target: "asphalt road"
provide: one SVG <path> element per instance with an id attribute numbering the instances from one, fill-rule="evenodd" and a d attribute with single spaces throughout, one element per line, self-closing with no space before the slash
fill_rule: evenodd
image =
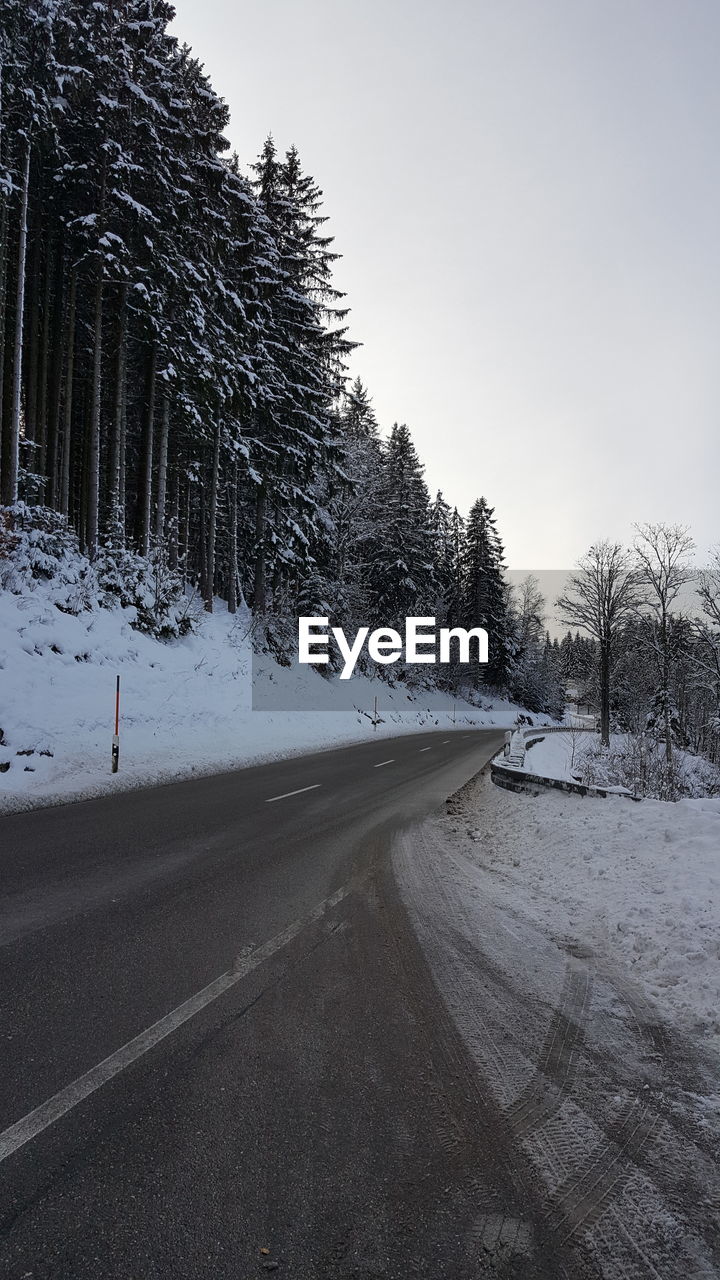
<path id="1" fill-rule="evenodd" d="M 481 1132 L 474 1073 L 426 968 L 389 870 L 391 842 L 477 772 L 503 740 L 498 731 L 443 731 L 363 744 L 190 782 L 7 817 L 0 824 L 2 892 L 0 904 L 0 1274 L 9 1277 L 244 1279 L 272 1271 L 295 1277 L 364 1280 L 369 1277 L 582 1276 L 583 1267 L 548 1248 L 534 1264 L 479 1257 L 472 1230 L 479 1194 L 491 1194 L 512 1214 L 515 1194 L 486 1115 Z"/>

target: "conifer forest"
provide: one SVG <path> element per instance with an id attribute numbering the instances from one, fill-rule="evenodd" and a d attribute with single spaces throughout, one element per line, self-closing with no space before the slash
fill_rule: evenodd
<path id="1" fill-rule="evenodd" d="M 717 630 L 718 573 L 705 575 L 702 627 L 655 612 L 619 611 L 607 636 L 567 599 L 563 618 L 586 639 L 549 640 L 543 601 L 532 580 L 513 593 L 504 577 L 504 551 L 493 508 L 481 495 L 465 517 L 439 493 L 432 498 L 407 424 L 378 425 L 369 389 L 348 371 L 354 348 L 347 301 L 333 280 L 338 253 L 329 233 L 319 179 L 305 171 L 298 148 L 281 151 L 269 135 L 246 168 L 227 144 L 228 109 L 192 51 L 169 30 L 175 11 L 165 0 L 4 0 L 0 22 L 0 486 L 6 537 L 25 524 L 40 530 L 48 546 L 69 542 L 89 561 L 101 589 L 140 604 L 139 625 L 166 637 L 190 624 L 176 600 L 192 589 L 210 612 L 216 600 L 251 608 L 258 641 L 283 662 L 291 651 L 298 615 L 328 615 L 338 626 L 399 625 L 405 616 L 433 615 L 443 626 L 485 626 L 492 638 L 489 665 L 476 679 L 534 711 L 561 713 L 568 674 L 581 680 L 609 726 L 611 712 L 624 728 L 651 721 L 716 760 L 720 717 Z M 630 679 L 638 627 L 659 663 L 643 666 L 643 695 Z M 453 681 L 447 669 L 431 678 Z"/>

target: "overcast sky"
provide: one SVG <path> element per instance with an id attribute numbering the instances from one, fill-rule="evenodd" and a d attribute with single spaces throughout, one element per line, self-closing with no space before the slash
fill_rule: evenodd
<path id="1" fill-rule="evenodd" d="M 335 281 L 348 292 L 353 337 L 364 344 L 352 364 L 370 389 L 382 427 L 406 420 L 426 466 L 428 483 L 465 511 L 481 492 L 494 505 L 512 568 L 566 568 L 599 536 L 628 540 L 634 520 L 672 520 L 690 524 L 702 551 L 719 540 L 720 406 L 720 4 L 715 0 L 248 0 L 177 0 L 176 33 L 191 44 L 232 109 L 230 139 L 244 164 L 252 161 L 270 130 L 282 150 L 293 142 L 321 188 L 341 259 Z"/>

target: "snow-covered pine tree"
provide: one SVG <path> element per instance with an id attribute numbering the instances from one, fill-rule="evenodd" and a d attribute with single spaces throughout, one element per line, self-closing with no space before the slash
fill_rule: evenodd
<path id="1" fill-rule="evenodd" d="M 371 398 L 367 389 L 358 375 L 347 393 L 342 413 L 342 430 L 345 440 L 377 440 L 379 436 L 379 429 Z"/>
<path id="2" fill-rule="evenodd" d="M 489 641 L 489 660 L 486 666 L 478 668 L 475 674 L 478 682 L 500 689 L 506 686 L 511 669 L 515 648 L 511 620 L 509 614 L 509 590 L 504 580 L 504 550 L 497 529 L 493 510 L 482 496 L 473 504 L 467 521 L 462 559 L 463 585 L 463 626 L 468 627 L 482 626 L 487 630 Z"/>
<path id="3" fill-rule="evenodd" d="M 368 577 L 370 622 L 403 629 L 405 616 L 429 616 L 435 597 L 432 535 L 429 497 L 421 465 L 407 425 L 395 423 L 383 452 L 378 490 L 378 515 L 369 556 Z"/>
<path id="4" fill-rule="evenodd" d="M 350 628 L 364 625 L 369 599 L 368 571 L 376 525 L 380 511 L 379 492 L 382 451 L 378 427 L 370 396 L 358 377 L 341 405 L 337 420 L 339 443 L 339 472 L 326 487 L 326 506 L 330 523 L 325 526 L 324 557 L 322 547 L 316 550 L 325 565 L 325 597 L 332 600 L 331 614 L 338 624 Z"/>
<path id="5" fill-rule="evenodd" d="M 270 322 L 267 346 L 272 355 L 272 395 L 262 403 L 258 420 L 256 580 L 253 593 L 256 608 L 263 611 L 269 588 L 277 600 L 298 587 L 306 570 L 316 572 L 311 546 L 322 540 L 327 514 L 317 501 L 324 487 L 316 482 L 324 475 L 340 477 L 337 433 L 332 409 L 344 388 L 345 360 L 353 346 L 342 323 L 347 311 L 337 305 L 342 296 L 331 284 L 332 266 L 338 255 L 331 250 L 332 238 L 321 233 L 325 218 L 320 213 L 322 194 L 312 178 L 302 172 L 297 150 L 292 147 L 280 161 L 272 138 L 268 138 L 253 169 L 256 198 L 269 222 L 277 248 L 276 277 L 270 292 Z"/>
<path id="6" fill-rule="evenodd" d="M 439 625 L 447 625 L 456 574 L 455 551 L 453 535 L 452 510 L 439 490 L 429 509 L 429 523 L 432 539 L 432 558 L 435 595 L 432 613 Z"/>

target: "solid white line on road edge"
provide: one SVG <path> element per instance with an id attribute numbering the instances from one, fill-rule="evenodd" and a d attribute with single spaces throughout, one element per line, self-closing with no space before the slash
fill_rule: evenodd
<path id="1" fill-rule="evenodd" d="M 350 891 L 350 886 L 346 886 L 324 900 L 308 914 L 259 947 L 246 957 L 238 958 L 233 967 L 69 1085 L 0 1134 L 0 1163 L 39 1134 L 128 1067 L 210 1004 L 241 981 L 256 968 L 279 951 L 341 901 Z"/>
<path id="2" fill-rule="evenodd" d="M 373 767 L 376 768 L 382 767 L 389 764 L 394 762 L 394 758 L 387 760 L 374 765 Z"/>
<path id="3" fill-rule="evenodd" d="M 431 747 L 427 747 L 425 748 L 419 749 L 420 753 L 427 751 L 428 751 L 432 748 Z"/>
<path id="4" fill-rule="evenodd" d="M 323 784 L 312 784 L 312 785 L 302 788 L 270 798 L 266 799 L 265 803 L 270 803 L 315 789 L 316 789 Z"/>

